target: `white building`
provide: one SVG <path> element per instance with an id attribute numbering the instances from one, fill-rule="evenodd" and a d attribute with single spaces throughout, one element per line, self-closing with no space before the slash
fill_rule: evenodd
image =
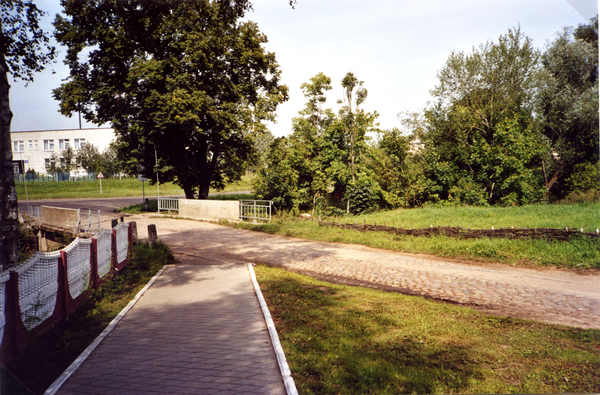
<path id="1" fill-rule="evenodd" d="M 93 129 L 52 130 L 42 131 L 19 131 L 11 132 L 11 139 L 13 154 L 13 161 L 23 161 L 24 165 L 24 172 L 32 168 L 38 174 L 46 173 L 46 165 L 49 164 L 53 153 L 60 155 L 62 151 L 70 147 L 76 151 L 82 148 L 87 144 L 93 144 L 102 153 L 116 137 L 114 130 L 111 128 L 97 128 Z M 77 169 L 79 171 L 85 173 L 85 170 Z"/>

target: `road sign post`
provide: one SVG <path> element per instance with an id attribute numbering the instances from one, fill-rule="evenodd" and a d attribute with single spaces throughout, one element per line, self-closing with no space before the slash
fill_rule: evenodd
<path id="1" fill-rule="evenodd" d="M 104 177 L 105 176 L 101 173 L 103 172 L 99 172 L 98 176 L 97 177 L 100 181 L 100 193 L 102 196 L 102 180 Z"/>

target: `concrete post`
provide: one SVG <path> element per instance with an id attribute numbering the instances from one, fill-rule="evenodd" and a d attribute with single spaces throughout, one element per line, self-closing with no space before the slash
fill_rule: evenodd
<path id="1" fill-rule="evenodd" d="M 130 225 L 132 229 L 132 243 L 135 244 L 137 243 L 138 239 L 137 227 L 137 223 L 135 221 L 131 221 L 130 224 Z"/>
<path id="2" fill-rule="evenodd" d="M 151 247 L 152 246 L 158 241 L 157 234 L 156 225 L 154 224 L 149 224 L 148 227 L 148 241 Z"/>

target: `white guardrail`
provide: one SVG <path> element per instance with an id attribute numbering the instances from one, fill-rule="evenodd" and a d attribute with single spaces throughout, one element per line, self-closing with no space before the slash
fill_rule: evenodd
<path id="1" fill-rule="evenodd" d="M 239 200 L 240 215 L 240 220 L 264 221 L 271 222 L 272 201 L 260 200 Z"/>
<path id="2" fill-rule="evenodd" d="M 178 198 L 166 197 L 159 197 L 158 200 L 158 212 L 160 215 L 161 211 L 164 211 L 169 212 L 174 211 L 179 212 L 179 200 Z"/>

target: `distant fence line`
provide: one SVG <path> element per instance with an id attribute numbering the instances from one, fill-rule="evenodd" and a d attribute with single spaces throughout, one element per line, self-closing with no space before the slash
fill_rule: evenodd
<path id="1" fill-rule="evenodd" d="M 465 239 L 480 238 L 498 238 L 521 239 L 538 239 L 568 241 L 575 237 L 583 235 L 594 238 L 600 239 L 600 235 L 597 228 L 596 233 L 588 232 L 584 232 L 580 229 L 572 228 L 559 229 L 545 228 L 524 228 L 474 229 L 448 226 L 444 227 L 428 227 L 413 229 L 409 229 L 402 227 L 387 226 L 383 225 L 354 224 L 318 221 L 320 226 L 338 227 L 348 229 L 363 231 L 378 231 L 401 235 L 421 236 L 430 237 L 440 235 Z"/>
<path id="2" fill-rule="evenodd" d="M 58 323 L 66 319 L 89 296 L 88 289 L 97 289 L 129 264 L 128 255 L 132 248 L 134 223 L 121 223 L 110 230 L 102 230 L 93 238 L 77 238 L 68 246 L 61 250 L 48 253 L 39 252 L 13 270 L 0 273 L 0 359 L 4 364 L 16 357 L 20 351 L 27 347 L 32 339 L 38 338 Z"/>
<path id="3" fill-rule="evenodd" d="M 60 182 L 73 181 L 91 181 L 95 180 L 95 174 L 91 172 L 84 176 L 71 176 L 70 173 L 62 172 L 46 174 L 31 173 L 21 174 L 14 174 L 14 178 L 15 182 L 51 182 L 56 181 Z"/>

